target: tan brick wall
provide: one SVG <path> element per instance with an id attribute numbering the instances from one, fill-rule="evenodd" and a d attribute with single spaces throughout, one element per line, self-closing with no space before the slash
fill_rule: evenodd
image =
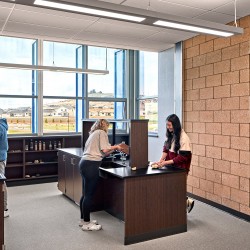
<path id="1" fill-rule="evenodd" d="M 226 38 L 221 38 L 210 36 L 200 35 L 192 38 L 184 42 L 184 73 L 185 77 L 184 82 L 184 128 L 189 135 L 192 142 L 192 147 L 193 153 L 192 164 L 188 180 L 188 191 L 194 194 L 246 214 L 250 215 L 250 112 L 250 15 L 239 20 L 239 24 L 244 30 L 244 34 Z"/>

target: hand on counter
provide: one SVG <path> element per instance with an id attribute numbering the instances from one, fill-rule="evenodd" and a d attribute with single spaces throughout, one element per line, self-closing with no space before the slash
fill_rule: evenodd
<path id="1" fill-rule="evenodd" d="M 167 165 L 172 165 L 174 163 L 173 160 L 171 160 L 163 161 L 165 160 L 161 160 L 157 162 L 154 162 L 151 164 L 152 168 L 161 168 Z"/>

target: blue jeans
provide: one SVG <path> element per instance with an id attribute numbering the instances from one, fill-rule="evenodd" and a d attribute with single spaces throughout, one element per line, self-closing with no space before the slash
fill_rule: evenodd
<path id="1" fill-rule="evenodd" d="M 79 164 L 80 172 L 82 179 L 82 196 L 80 200 L 80 211 L 81 217 L 84 221 L 89 222 L 90 220 L 91 202 L 92 204 L 93 197 L 96 190 L 99 178 L 99 168 L 101 164 L 101 161 L 94 161 L 84 160 L 82 159 Z"/>

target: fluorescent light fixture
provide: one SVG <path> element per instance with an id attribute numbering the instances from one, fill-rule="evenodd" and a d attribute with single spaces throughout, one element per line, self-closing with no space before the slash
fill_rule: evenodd
<path id="1" fill-rule="evenodd" d="M 87 74 L 104 75 L 109 74 L 109 72 L 108 70 L 104 70 L 86 69 L 72 68 L 62 67 L 48 66 L 32 65 L 20 64 L 4 63 L 0 63 L 0 68 L 16 69 L 23 70 L 28 70 L 47 71 L 57 72 L 72 73 Z"/>
<path id="2" fill-rule="evenodd" d="M 118 13 L 102 10 L 92 8 L 82 7 L 74 5 L 60 3 L 42 0 L 37 0 L 33 3 L 36 5 L 42 6 L 49 7 L 71 11 L 83 13 L 91 15 L 103 16 L 104 17 L 119 19 L 130 21 L 139 22 L 141 22 L 146 19 L 143 17 L 134 16 L 125 14 Z"/>
<path id="3" fill-rule="evenodd" d="M 235 34 L 231 32 L 221 31 L 214 29 L 206 28 L 195 26 L 193 26 L 185 24 L 178 23 L 166 21 L 157 20 L 159 21 L 154 22 L 153 24 L 155 25 L 167 27 L 177 29 L 191 31 L 201 33 L 209 34 L 219 36 L 228 37 L 233 35 Z"/>

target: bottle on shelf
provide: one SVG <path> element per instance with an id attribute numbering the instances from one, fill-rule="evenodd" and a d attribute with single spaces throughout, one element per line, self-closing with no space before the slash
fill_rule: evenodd
<path id="1" fill-rule="evenodd" d="M 38 146 L 38 150 L 41 151 L 42 149 L 42 143 L 43 142 L 39 141 Z"/>
<path id="2" fill-rule="evenodd" d="M 46 150 L 46 145 L 44 141 L 43 144 L 43 150 Z"/>
<path id="3" fill-rule="evenodd" d="M 29 145 L 27 143 L 25 146 L 25 151 L 28 151 L 29 149 Z"/>
<path id="4" fill-rule="evenodd" d="M 30 150 L 33 151 L 34 149 L 33 140 L 31 138 L 30 143 Z"/>
<path id="5" fill-rule="evenodd" d="M 61 148 L 61 143 L 62 142 L 58 141 L 58 148 Z"/>
<path id="6" fill-rule="evenodd" d="M 38 150 L 38 146 L 37 141 L 35 141 L 34 150 L 37 151 Z"/>
<path id="7" fill-rule="evenodd" d="M 57 148 L 57 144 L 55 140 L 54 142 L 54 150 L 58 149 Z"/>
<path id="8" fill-rule="evenodd" d="M 52 150 L 52 144 L 50 140 L 49 145 L 49 150 Z"/>

